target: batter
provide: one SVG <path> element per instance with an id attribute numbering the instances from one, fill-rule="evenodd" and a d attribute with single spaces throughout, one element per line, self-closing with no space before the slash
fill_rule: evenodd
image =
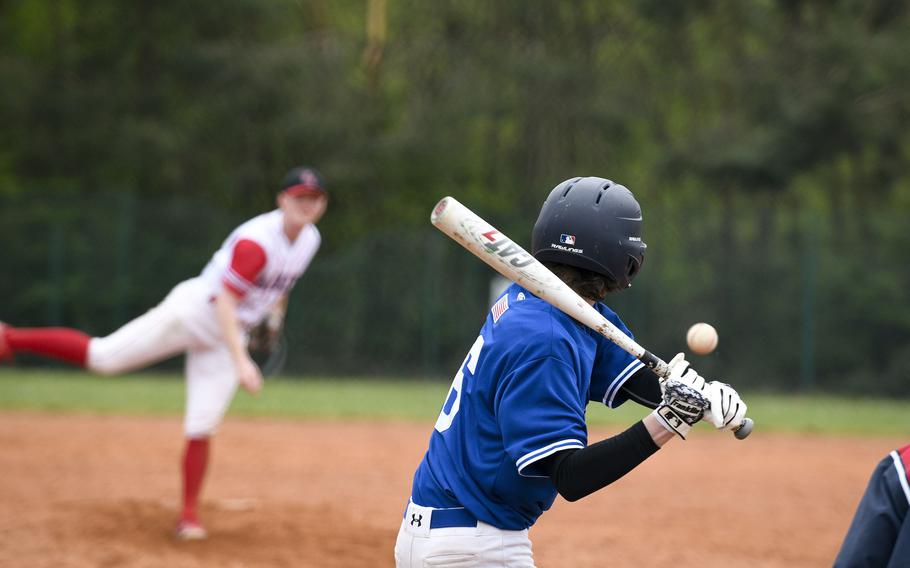
<path id="1" fill-rule="evenodd" d="M 537 297 L 530 290 L 513 283 L 492 306 L 478 336 L 457 373 L 431 434 L 428 449 L 416 471 L 395 547 L 398 568 L 434 566 L 533 568 L 534 564 L 528 530 L 553 503 L 558 493 L 571 502 L 597 491 L 634 469 L 676 435 L 686 438 L 693 424 L 704 418 L 719 428 L 734 428 L 745 417 L 746 405 L 729 385 L 703 380 L 679 353 L 669 364 L 672 372 L 662 386 L 656 375 L 625 351 Z M 641 267 L 646 246 L 641 237 L 642 218 L 640 206 L 626 187 L 600 177 L 572 178 L 555 187 L 543 205 L 532 235 L 532 254 L 626 334 L 632 335 L 618 316 L 602 301 L 608 293 L 628 288 Z M 614 409 L 629 398 L 654 410 L 648 416 L 617 436 L 589 445 L 585 417 L 587 403 L 594 400 Z"/>

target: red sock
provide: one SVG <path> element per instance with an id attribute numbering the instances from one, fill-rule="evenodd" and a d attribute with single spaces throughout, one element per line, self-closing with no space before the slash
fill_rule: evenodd
<path id="1" fill-rule="evenodd" d="M 209 451 L 209 437 L 204 438 L 188 439 L 183 459 L 183 509 L 180 520 L 198 522 L 197 511 L 197 504 L 207 466 Z"/>
<path id="2" fill-rule="evenodd" d="M 22 351 L 30 352 L 58 359 L 84 367 L 87 360 L 89 342 L 91 337 L 80 331 L 69 328 L 21 328 L 5 327 L 5 339 L 13 352 Z"/>

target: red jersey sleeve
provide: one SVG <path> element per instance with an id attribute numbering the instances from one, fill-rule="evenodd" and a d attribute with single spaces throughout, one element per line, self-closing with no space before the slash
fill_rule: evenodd
<path id="1" fill-rule="evenodd" d="M 240 239 L 235 243 L 232 253 L 231 263 L 226 272 L 223 281 L 225 287 L 239 297 L 243 298 L 252 287 L 266 263 L 266 252 L 257 242 L 247 239 Z"/>

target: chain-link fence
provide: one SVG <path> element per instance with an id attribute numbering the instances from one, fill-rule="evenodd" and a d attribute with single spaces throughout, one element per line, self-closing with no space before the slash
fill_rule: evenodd
<path id="1" fill-rule="evenodd" d="M 685 330 L 696 321 L 710 321 L 720 331 L 720 344 L 714 355 L 692 358 L 703 374 L 723 378 L 744 388 L 910 395 L 910 306 L 907 301 L 910 277 L 906 256 L 910 241 L 904 216 L 898 211 L 846 218 L 741 201 L 719 203 L 711 208 L 681 205 L 645 206 L 646 263 L 633 288 L 608 299 L 644 346 L 667 358 L 684 347 Z M 354 375 L 444 377 L 451 375 L 478 331 L 489 305 L 492 270 L 428 225 L 377 232 L 353 242 L 327 241 L 291 296 L 286 333 L 291 346 L 285 372 L 291 375 Z M 19 325 L 68 325 L 99 335 L 107 334 L 160 301 L 174 284 L 197 274 L 232 228 L 244 220 L 211 204 L 176 198 L 158 200 L 119 193 L 76 198 L 25 195 L 0 197 L 0 248 L 3 262 L 0 319 Z M 527 234 L 512 234 L 516 242 L 527 244 Z"/>

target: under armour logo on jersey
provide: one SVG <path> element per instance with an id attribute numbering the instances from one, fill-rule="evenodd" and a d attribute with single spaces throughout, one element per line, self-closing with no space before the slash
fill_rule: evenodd
<path id="1" fill-rule="evenodd" d="M 412 518 L 409 525 L 414 526 L 421 527 L 422 525 L 422 514 L 412 514 Z"/>

